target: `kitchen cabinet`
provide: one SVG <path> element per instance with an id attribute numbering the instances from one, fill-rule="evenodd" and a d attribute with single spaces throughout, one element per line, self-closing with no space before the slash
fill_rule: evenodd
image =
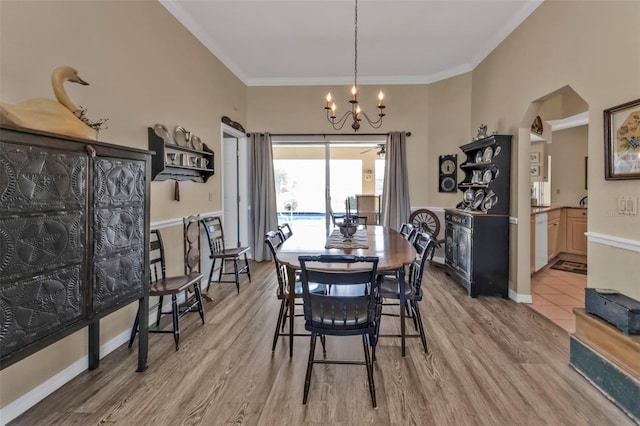
<path id="1" fill-rule="evenodd" d="M 138 355 L 138 371 L 146 369 L 148 305 L 148 245 L 149 224 L 150 152 L 131 148 L 3 125 L 0 140 L 0 303 L 0 341 L 2 345 L 0 368 L 4 368 L 83 328 L 88 327 L 88 363 L 90 370 L 98 367 L 100 352 L 100 319 L 134 301 L 139 301 L 142 311 Z"/>
<path id="2" fill-rule="evenodd" d="M 561 209 L 558 209 L 547 212 L 547 261 L 550 261 L 556 256 L 560 253 L 561 245 L 561 225 L 560 227 L 561 219 Z"/>
<path id="3" fill-rule="evenodd" d="M 587 255 L 587 238 L 585 234 L 587 231 L 587 209 L 579 208 L 567 208 L 566 211 L 566 252 L 568 253 L 582 255 Z"/>

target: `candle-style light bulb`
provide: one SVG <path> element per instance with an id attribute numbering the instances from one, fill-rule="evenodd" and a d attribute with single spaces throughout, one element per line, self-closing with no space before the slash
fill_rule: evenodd
<path id="1" fill-rule="evenodd" d="M 352 87 L 351 92 L 352 96 L 352 100 L 357 100 L 357 89 L 355 85 L 353 86 Z"/>
<path id="2" fill-rule="evenodd" d="M 359 106 L 357 106 L 356 109 L 356 118 L 359 119 L 360 117 L 361 110 Z"/>
<path id="3" fill-rule="evenodd" d="M 331 117 L 334 118 L 336 117 L 336 105 L 334 102 L 331 106 L 331 110 L 332 112 Z"/>
<path id="4" fill-rule="evenodd" d="M 331 99 L 332 101 L 331 93 L 329 92 L 326 98 L 327 104 L 326 103 L 326 108 L 330 109 L 331 107 Z"/>
<path id="5" fill-rule="evenodd" d="M 378 95 L 378 106 L 382 106 L 383 104 L 384 95 L 382 91 L 380 91 Z"/>

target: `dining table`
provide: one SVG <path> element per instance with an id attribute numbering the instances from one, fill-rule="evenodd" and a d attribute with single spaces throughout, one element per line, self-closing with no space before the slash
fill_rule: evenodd
<path id="1" fill-rule="evenodd" d="M 405 265 L 409 265 L 415 261 L 416 252 L 412 244 L 408 241 L 397 231 L 389 227 L 374 225 L 363 225 L 358 227 L 355 235 L 349 239 L 343 237 L 338 228 L 330 230 L 312 228 L 296 230 L 292 236 L 283 242 L 276 254 L 276 259 L 287 267 L 288 280 L 289 328 L 289 347 L 290 357 L 293 356 L 296 272 L 301 269 L 299 257 L 309 255 L 327 255 L 348 254 L 358 256 L 374 256 L 379 258 L 377 272 L 394 271 L 403 271 Z M 405 307 L 405 273 L 398 273 L 400 301 L 400 306 Z M 405 310 L 400 308 L 402 357 L 405 357 Z M 350 266 L 343 264 L 334 264 L 329 267 L 339 270 Z"/>

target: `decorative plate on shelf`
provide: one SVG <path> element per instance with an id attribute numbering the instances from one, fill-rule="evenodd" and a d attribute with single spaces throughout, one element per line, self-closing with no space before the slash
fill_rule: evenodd
<path id="1" fill-rule="evenodd" d="M 180 146 L 183 147 L 188 147 L 189 143 L 190 132 L 189 132 L 181 126 L 177 126 L 174 131 L 174 135 L 175 143 Z"/>
<path id="2" fill-rule="evenodd" d="M 156 135 L 163 139 L 165 143 L 173 143 L 173 141 L 171 137 L 167 128 L 163 125 L 159 123 L 156 123 L 153 128 Z"/>
<path id="3" fill-rule="evenodd" d="M 198 136 L 192 134 L 190 142 L 193 149 L 200 151 L 203 149 L 202 141 L 201 140 Z"/>
<path id="4" fill-rule="evenodd" d="M 482 151 L 478 151 L 475 156 L 475 163 L 481 163 L 483 160 L 483 153 Z"/>
<path id="5" fill-rule="evenodd" d="M 492 179 L 492 174 L 491 170 L 485 170 L 482 177 L 482 183 L 484 184 L 488 184 Z"/>
<path id="6" fill-rule="evenodd" d="M 493 156 L 493 149 L 491 146 L 487 146 L 484 150 L 482 156 L 483 163 L 484 162 L 490 162 Z"/>
<path id="7" fill-rule="evenodd" d="M 475 210 L 476 209 L 480 206 L 484 198 L 484 192 L 481 188 L 475 192 L 473 202 L 471 207 Z"/>
<path id="8" fill-rule="evenodd" d="M 467 189 L 463 194 L 463 199 L 466 203 L 470 203 L 474 201 L 474 191 L 471 189 Z"/>
<path id="9" fill-rule="evenodd" d="M 498 156 L 501 151 L 501 146 L 496 146 L 496 148 L 495 148 L 493 156 L 494 158 Z"/>

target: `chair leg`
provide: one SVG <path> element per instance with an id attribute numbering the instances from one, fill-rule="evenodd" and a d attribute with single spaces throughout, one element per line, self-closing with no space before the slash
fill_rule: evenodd
<path id="1" fill-rule="evenodd" d="M 312 332 L 311 334 L 310 349 L 305 381 L 303 400 L 303 405 L 307 405 L 308 393 L 309 393 L 310 381 L 314 360 L 315 347 L 316 343 L 316 337 L 317 337 L 316 333 Z"/>
<path id="2" fill-rule="evenodd" d="M 368 378 L 369 386 L 373 407 L 373 409 L 377 407 L 373 374 L 373 365 L 370 356 L 369 349 L 367 341 L 367 335 L 362 336 L 363 341 L 363 345 Z"/>
<path id="3" fill-rule="evenodd" d="M 282 323 L 282 328 L 284 328 L 283 319 L 285 310 L 287 305 L 287 300 L 282 298 L 279 313 L 273 340 L 272 351 L 276 351 L 275 350 L 280 333 L 280 328 Z"/>
<path id="4" fill-rule="evenodd" d="M 405 357 L 406 353 L 405 344 L 406 329 L 405 320 L 405 310 L 403 307 L 405 302 L 405 298 L 403 294 L 400 297 L 400 317 L 401 339 L 401 347 L 402 357 Z"/>
<path id="5" fill-rule="evenodd" d="M 215 257 L 214 259 L 213 257 L 209 276 L 208 280 L 207 289 L 207 291 L 209 287 L 212 280 L 215 267 L 216 261 Z"/>
<path id="6" fill-rule="evenodd" d="M 139 322 L 140 308 L 140 304 L 139 304 L 134 323 L 131 333 L 130 339 L 128 344 L 128 348 L 131 348 L 135 339 L 135 337 L 138 332 Z"/>
<path id="7" fill-rule="evenodd" d="M 251 274 L 248 260 L 246 252 L 244 255 L 245 265 L 249 281 L 250 283 L 251 281 Z"/>
<path id="8" fill-rule="evenodd" d="M 237 290 L 238 295 L 239 293 L 239 287 L 240 285 L 238 268 L 237 257 L 234 257 L 233 259 L 234 271 L 235 282 Z"/>
<path id="9" fill-rule="evenodd" d="M 286 326 L 286 322 L 288 317 L 289 307 L 289 303 L 286 303 L 284 314 L 284 318 L 283 318 L 281 327 L 282 331 L 283 333 L 284 331 Z"/>
<path id="10" fill-rule="evenodd" d="M 327 357 L 326 356 L 326 346 L 325 337 L 324 335 L 320 335 L 320 339 L 323 350 L 323 356 Z"/>
<path id="11" fill-rule="evenodd" d="M 163 301 L 163 296 L 159 296 L 159 300 L 158 304 L 156 322 L 156 327 L 158 327 L 159 326 L 162 313 Z"/>
<path id="12" fill-rule="evenodd" d="M 179 332 L 180 334 L 179 325 L 179 308 L 177 302 L 177 298 L 174 293 L 172 296 L 172 310 L 173 328 L 173 332 L 176 348 L 176 352 L 179 348 Z"/>
<path id="13" fill-rule="evenodd" d="M 196 298 L 198 311 L 201 318 L 202 324 L 206 323 L 205 322 L 204 317 L 204 309 L 202 300 L 202 296 L 200 287 L 200 283 L 196 282 L 194 285 L 194 289 L 195 297 Z"/>
<path id="14" fill-rule="evenodd" d="M 418 328 L 422 342 L 425 353 L 428 353 L 428 351 L 425 333 L 423 328 L 423 324 L 419 308 L 418 303 L 417 301 L 413 301 L 414 315 L 417 319 L 418 324 Z"/>

